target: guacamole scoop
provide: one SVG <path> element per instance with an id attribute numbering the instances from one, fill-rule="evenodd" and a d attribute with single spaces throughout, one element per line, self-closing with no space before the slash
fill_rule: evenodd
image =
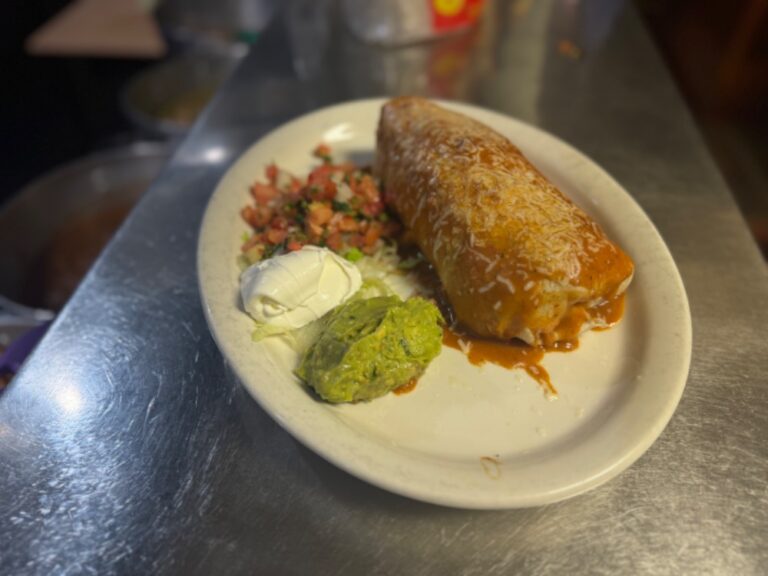
<path id="1" fill-rule="evenodd" d="M 396 295 L 351 300 L 334 310 L 319 338 L 307 351 L 295 373 L 324 400 L 334 403 L 363 401 L 377 398 L 423 374 L 429 364 L 440 352 L 442 337 L 442 317 L 437 307 L 430 301 L 415 296 L 404 302 Z"/>

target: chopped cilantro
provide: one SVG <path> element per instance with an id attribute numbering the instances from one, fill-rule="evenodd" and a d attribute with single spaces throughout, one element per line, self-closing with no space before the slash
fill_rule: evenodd
<path id="1" fill-rule="evenodd" d="M 357 248 L 353 247 L 344 254 L 344 258 L 351 262 L 356 262 L 363 258 L 364 254 Z"/>
<path id="2" fill-rule="evenodd" d="M 332 200 L 332 207 L 335 212 L 352 213 L 352 209 L 348 203 L 334 200 Z"/>
<path id="3" fill-rule="evenodd" d="M 274 245 L 270 244 L 266 245 L 262 258 L 266 259 L 276 255 L 281 254 L 285 251 L 286 245 L 286 241 Z"/>

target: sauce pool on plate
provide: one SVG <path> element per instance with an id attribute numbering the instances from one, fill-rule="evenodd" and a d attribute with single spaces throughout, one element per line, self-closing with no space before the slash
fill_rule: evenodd
<path id="1" fill-rule="evenodd" d="M 568 327 L 569 331 L 573 336 L 567 339 L 558 341 L 546 346 L 531 346 L 519 340 L 501 341 L 482 338 L 468 334 L 454 327 L 445 327 L 443 334 L 443 345 L 462 351 L 471 363 L 478 366 L 487 363 L 495 364 L 508 369 L 521 368 L 542 386 L 549 397 L 557 397 L 557 392 L 546 369 L 541 364 L 546 352 L 570 352 L 576 350 L 579 344 L 578 338 L 582 326 L 583 320 Z M 622 295 L 598 308 L 605 325 L 594 329 L 603 330 L 617 323 L 623 315 L 625 295 Z"/>

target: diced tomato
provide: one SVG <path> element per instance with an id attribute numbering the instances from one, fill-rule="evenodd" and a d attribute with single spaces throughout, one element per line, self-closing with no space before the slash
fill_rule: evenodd
<path id="1" fill-rule="evenodd" d="M 274 212 L 272 208 L 265 206 L 257 206 L 255 209 L 256 216 L 254 222 L 255 227 L 259 228 L 267 226 L 271 220 L 273 216 Z"/>
<path id="2" fill-rule="evenodd" d="M 253 207 L 249 205 L 245 205 L 241 210 L 241 215 L 242 219 L 252 226 L 256 225 L 253 222 L 255 216 L 255 211 Z"/>
<path id="3" fill-rule="evenodd" d="M 259 228 L 267 225 L 272 217 L 273 212 L 269 207 L 263 206 L 259 206 L 255 207 L 251 206 L 245 206 L 241 211 L 241 215 L 245 221 L 255 228 Z"/>
<path id="4" fill-rule="evenodd" d="M 328 180 L 320 185 L 316 185 L 311 188 L 314 192 L 312 196 L 313 199 L 322 200 L 333 200 L 336 196 L 337 192 L 337 188 L 335 182 Z"/>
<path id="5" fill-rule="evenodd" d="M 313 151 L 313 155 L 317 157 L 323 158 L 330 157 L 331 153 L 331 149 L 330 146 L 324 143 L 320 143 Z"/>
<path id="6" fill-rule="evenodd" d="M 343 244 L 342 236 L 339 232 L 335 232 L 330 234 L 326 239 L 326 244 L 331 250 L 338 251 L 342 248 Z"/>
<path id="7" fill-rule="evenodd" d="M 356 219 L 348 215 L 344 215 L 340 220 L 338 224 L 338 229 L 343 232 L 353 232 L 359 230 L 360 226 Z"/>
<path id="8" fill-rule="evenodd" d="M 310 186 L 323 184 L 328 181 L 333 170 L 332 166 L 324 164 L 317 167 L 311 171 L 308 177 L 307 181 L 307 185 Z"/>
<path id="9" fill-rule="evenodd" d="M 307 184 L 308 192 L 307 196 L 312 199 L 321 200 L 331 200 L 335 197 L 337 192 L 335 183 L 329 178 L 334 169 L 329 165 L 321 165 L 313 170 L 308 177 Z"/>
<path id="10" fill-rule="evenodd" d="M 372 177 L 366 174 L 352 187 L 354 193 L 369 202 L 381 202 L 381 196 L 375 182 Z"/>
<path id="11" fill-rule="evenodd" d="M 361 212 L 367 216 L 371 217 L 375 217 L 382 213 L 384 209 L 384 204 L 380 201 L 374 201 L 372 202 L 368 202 L 361 207 Z"/>
<path id="12" fill-rule="evenodd" d="M 280 192 L 272 185 L 264 184 L 257 182 L 251 188 L 251 194 L 259 205 L 266 205 L 279 196 Z"/>
<path id="13" fill-rule="evenodd" d="M 381 235 L 382 228 L 379 222 L 372 222 L 370 225 L 363 238 L 363 246 L 362 248 L 364 252 L 369 253 L 374 252 L 375 246 Z"/>
<path id="14" fill-rule="evenodd" d="M 309 206 L 305 225 L 305 229 L 311 240 L 316 240 L 320 238 L 324 229 L 324 225 L 330 221 L 333 215 L 333 210 L 326 204 L 319 202 L 312 202 Z"/>
<path id="15" fill-rule="evenodd" d="M 323 226 L 329 222 L 333 216 L 333 211 L 329 205 L 318 202 L 313 202 L 309 206 L 307 213 L 307 219 L 305 223 L 306 227 L 306 231 L 312 240 L 317 240 L 323 235 Z"/>
<path id="16" fill-rule="evenodd" d="M 304 245 L 300 242 L 296 240 L 292 240 L 288 242 L 286 247 L 288 251 L 296 251 L 300 250 L 303 246 Z"/>
<path id="17" fill-rule="evenodd" d="M 270 224 L 271 228 L 283 230 L 287 229 L 289 225 L 289 220 L 284 217 L 279 215 L 272 218 Z"/>
<path id="18" fill-rule="evenodd" d="M 317 225 L 322 225 L 328 223 L 334 215 L 332 208 L 327 204 L 320 202 L 312 202 L 308 208 L 308 221 Z"/>
<path id="19" fill-rule="evenodd" d="M 273 244 L 278 244 L 282 242 L 287 236 L 288 232 L 284 229 L 270 228 L 266 233 L 266 237 L 267 241 Z"/>
<path id="20" fill-rule="evenodd" d="M 274 185 L 278 179 L 279 170 L 275 163 L 272 163 L 267 166 L 265 170 L 265 174 L 269 182 Z"/>

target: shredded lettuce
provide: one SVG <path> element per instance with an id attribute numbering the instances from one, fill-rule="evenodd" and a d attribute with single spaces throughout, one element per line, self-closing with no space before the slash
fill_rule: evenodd
<path id="1" fill-rule="evenodd" d="M 359 290 L 353 295 L 352 299 L 360 300 L 361 299 L 366 299 L 381 296 L 389 296 L 393 294 L 393 292 L 385 282 L 379 278 L 365 278 Z"/>
<path id="2" fill-rule="evenodd" d="M 281 337 L 292 348 L 301 354 L 316 341 L 324 327 L 326 322 L 336 307 L 319 319 L 299 328 L 280 327 L 270 324 L 255 321 L 255 327 L 252 333 L 252 341 L 258 342 L 270 337 Z M 393 294 L 385 282 L 377 278 L 370 278 L 364 280 L 360 289 L 354 294 L 350 300 L 366 299 L 381 296 L 389 296 Z"/>
<path id="3" fill-rule="evenodd" d="M 344 256 L 347 260 L 354 263 L 362 259 L 364 256 L 363 252 L 356 248 L 352 248 L 346 252 Z"/>
<path id="4" fill-rule="evenodd" d="M 252 341 L 258 342 L 269 337 L 280 337 L 294 350 L 301 355 L 316 341 L 323 329 L 330 312 L 321 318 L 310 323 L 302 327 L 295 329 L 274 326 L 266 323 L 255 322 L 255 327 L 252 333 Z"/>

